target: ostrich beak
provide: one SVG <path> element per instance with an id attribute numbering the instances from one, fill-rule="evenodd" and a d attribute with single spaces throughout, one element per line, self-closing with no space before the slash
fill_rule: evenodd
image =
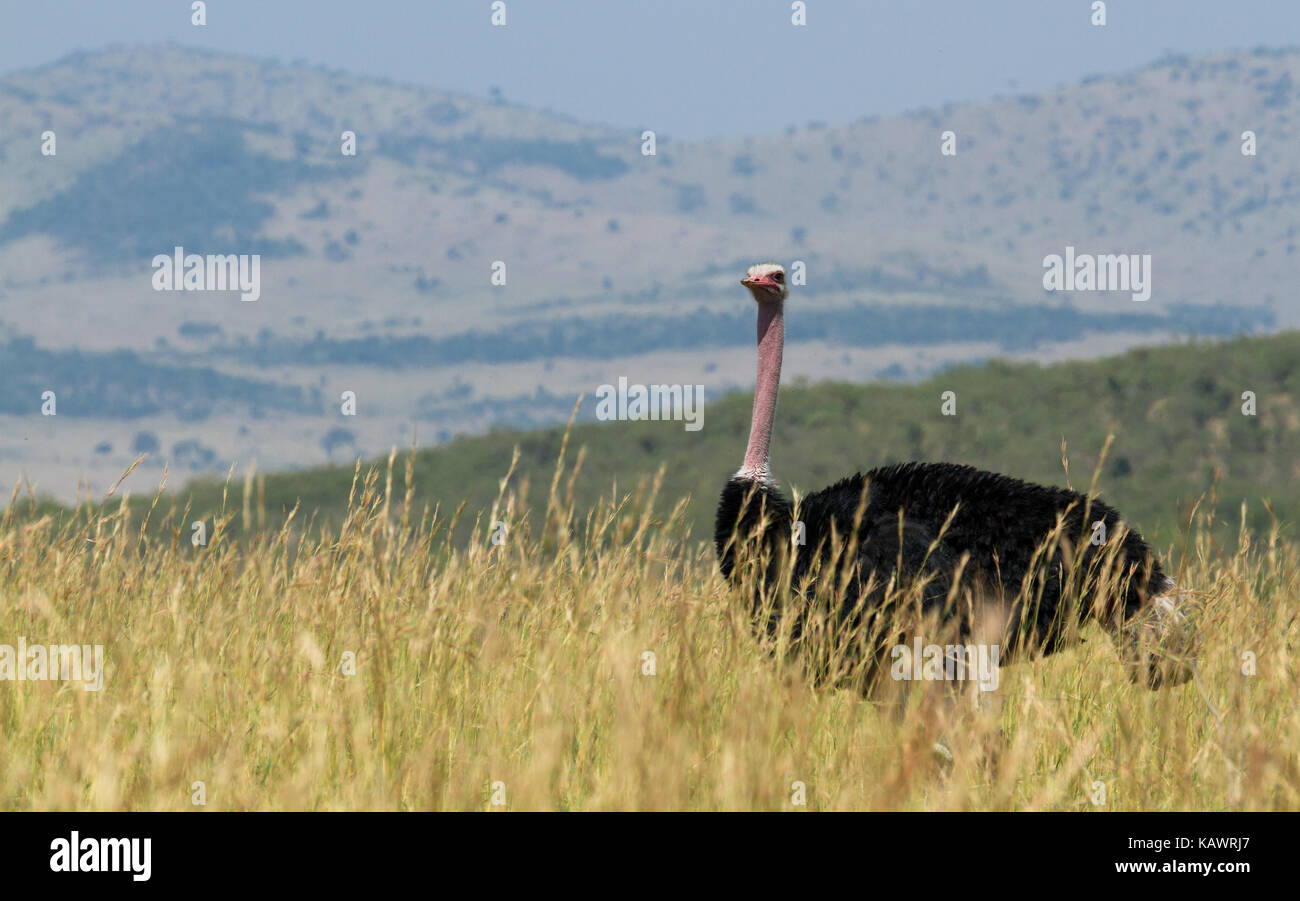
<path id="1" fill-rule="evenodd" d="M 780 286 L 769 276 L 763 276 L 755 278 L 747 276 L 741 279 L 741 284 L 750 289 L 761 287 L 779 291 Z"/>

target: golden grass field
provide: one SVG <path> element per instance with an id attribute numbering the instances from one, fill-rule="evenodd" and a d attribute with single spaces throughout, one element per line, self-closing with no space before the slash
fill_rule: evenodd
<path id="1" fill-rule="evenodd" d="M 1179 553 L 1179 579 L 1198 599 L 1201 653 L 1195 682 L 1153 692 L 1129 681 L 1107 636 L 1090 625 L 1083 646 L 1002 670 L 999 704 L 975 709 L 922 698 L 900 712 L 845 691 L 816 691 L 795 665 L 780 665 L 758 646 L 741 598 L 719 577 L 708 536 L 683 536 L 683 503 L 662 503 L 651 483 L 577 520 L 570 502 L 579 467 L 558 467 L 544 503 L 523 514 L 529 486 L 504 481 L 499 507 L 484 512 L 470 547 L 449 546 L 451 512 L 411 509 L 410 469 L 391 456 L 386 470 L 359 471 L 345 523 L 325 528 L 298 513 L 274 524 L 236 481 L 204 547 L 191 546 L 188 511 L 153 509 L 148 526 L 115 497 L 62 518 L 23 519 L 12 502 L 0 525 L 0 643 L 103 643 L 107 661 L 102 691 L 63 681 L 0 682 L 0 801 L 6 810 L 1156 810 L 1300 810 L 1300 555 L 1277 536 L 1240 533 L 1236 546 L 1215 546 L 1204 511 Z M 932 749 L 940 735 L 952 746 L 954 762 L 943 766 Z M 501 545 L 490 540 L 496 520 L 508 524 Z"/>

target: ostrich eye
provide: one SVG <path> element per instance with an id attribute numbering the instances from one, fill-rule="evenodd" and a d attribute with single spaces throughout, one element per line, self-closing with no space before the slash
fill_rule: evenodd
<path id="1" fill-rule="evenodd" d="M 774 280 L 778 283 L 784 283 L 784 273 L 779 271 L 774 274 Z"/>

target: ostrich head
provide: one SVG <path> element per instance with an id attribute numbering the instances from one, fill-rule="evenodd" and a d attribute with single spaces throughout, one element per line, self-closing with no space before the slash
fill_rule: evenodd
<path id="1" fill-rule="evenodd" d="M 784 301 L 788 295 L 788 289 L 784 268 L 776 263 L 761 263 L 749 267 L 746 276 L 740 282 L 751 291 L 755 300 L 760 304 Z"/>

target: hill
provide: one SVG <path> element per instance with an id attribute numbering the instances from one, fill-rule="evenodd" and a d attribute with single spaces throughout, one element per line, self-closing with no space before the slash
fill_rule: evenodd
<path id="1" fill-rule="evenodd" d="M 773 469 L 781 483 L 806 493 L 854 471 L 905 459 L 952 460 L 1051 484 L 1066 484 L 1061 442 L 1068 444 L 1069 484 L 1086 490 L 1108 435 L 1115 436 L 1099 478 L 1098 490 L 1162 547 L 1175 542 L 1199 497 L 1216 501 L 1218 522 L 1235 529 L 1245 502 L 1250 527 L 1267 534 L 1276 516 L 1290 535 L 1300 519 L 1300 331 L 1272 336 L 1139 349 L 1105 360 L 1048 365 L 1007 363 L 955 367 L 918 384 L 795 384 L 782 387 L 773 446 Z M 695 538 L 708 538 L 718 489 L 739 463 L 747 434 L 752 396 L 732 393 L 706 403 L 700 431 L 686 431 L 680 421 L 577 423 L 570 433 L 562 494 L 571 482 L 575 507 L 581 512 L 648 486 L 662 466 L 661 508 L 689 496 L 683 519 Z M 518 447 L 520 456 L 506 489 L 525 505 L 545 503 L 565 433 L 559 427 L 528 432 L 500 430 L 417 452 L 412 464 L 414 509 L 440 506 L 444 516 L 466 501 L 459 536 L 480 515 L 487 517 Z M 190 521 L 249 509 L 248 525 L 279 528 L 285 512 L 299 505 L 299 524 L 312 517 L 339 524 L 351 494 L 356 465 L 338 465 L 258 475 L 237 467 L 231 487 L 216 479 L 200 480 L 160 501 L 160 510 L 191 508 Z M 150 503 L 152 471 L 141 467 L 125 483 L 138 516 Z M 941 415 L 941 393 L 956 394 L 956 416 Z M 402 452 L 392 475 L 399 498 L 407 459 Z M 1243 415 L 1243 392 L 1253 392 L 1255 415 Z M 382 457 L 362 465 L 385 472 Z"/>
<path id="2" fill-rule="evenodd" d="M 147 465 L 212 475 L 224 460 L 256 458 L 276 469 L 340 461 L 420 440 L 434 444 L 501 425 L 528 429 L 565 421 L 571 398 L 624 375 L 648 383 L 706 384 L 712 396 L 746 384 L 749 310 L 735 278 L 760 255 L 808 265 L 787 353 L 788 373 L 818 381 L 916 380 L 952 364 L 1005 356 L 1044 361 L 1095 357 L 1184 335 L 1225 336 L 1300 327 L 1300 307 L 1277 287 L 1292 283 L 1298 242 L 1300 53 L 1288 48 L 1175 59 L 1030 96 L 1007 96 L 900 115 L 697 142 L 660 134 L 647 156 L 641 129 L 628 132 L 513 105 L 311 67 L 170 46 L 104 48 L 0 78 L 0 374 L 0 477 L 27 476 L 65 500 L 82 476 L 102 492 L 142 448 L 154 448 Z M 259 253 L 261 298 L 153 291 L 151 259 L 179 245 L 194 253 Z M 1044 292 L 1042 260 L 1069 247 L 1085 252 L 1151 254 L 1153 296 L 1143 304 L 1120 292 Z M 340 418 L 337 397 L 356 392 L 359 417 Z M 39 415 L 44 390 L 59 395 L 58 419 Z M 1242 154 L 1244 130 L 1257 133 L 1257 155 Z M 939 152 L 945 131 L 956 135 L 956 156 Z M 57 135 L 57 154 L 40 153 L 45 131 Z M 344 131 L 356 135 L 356 156 L 343 154 Z M 506 265 L 504 285 L 489 279 L 497 261 Z"/>

